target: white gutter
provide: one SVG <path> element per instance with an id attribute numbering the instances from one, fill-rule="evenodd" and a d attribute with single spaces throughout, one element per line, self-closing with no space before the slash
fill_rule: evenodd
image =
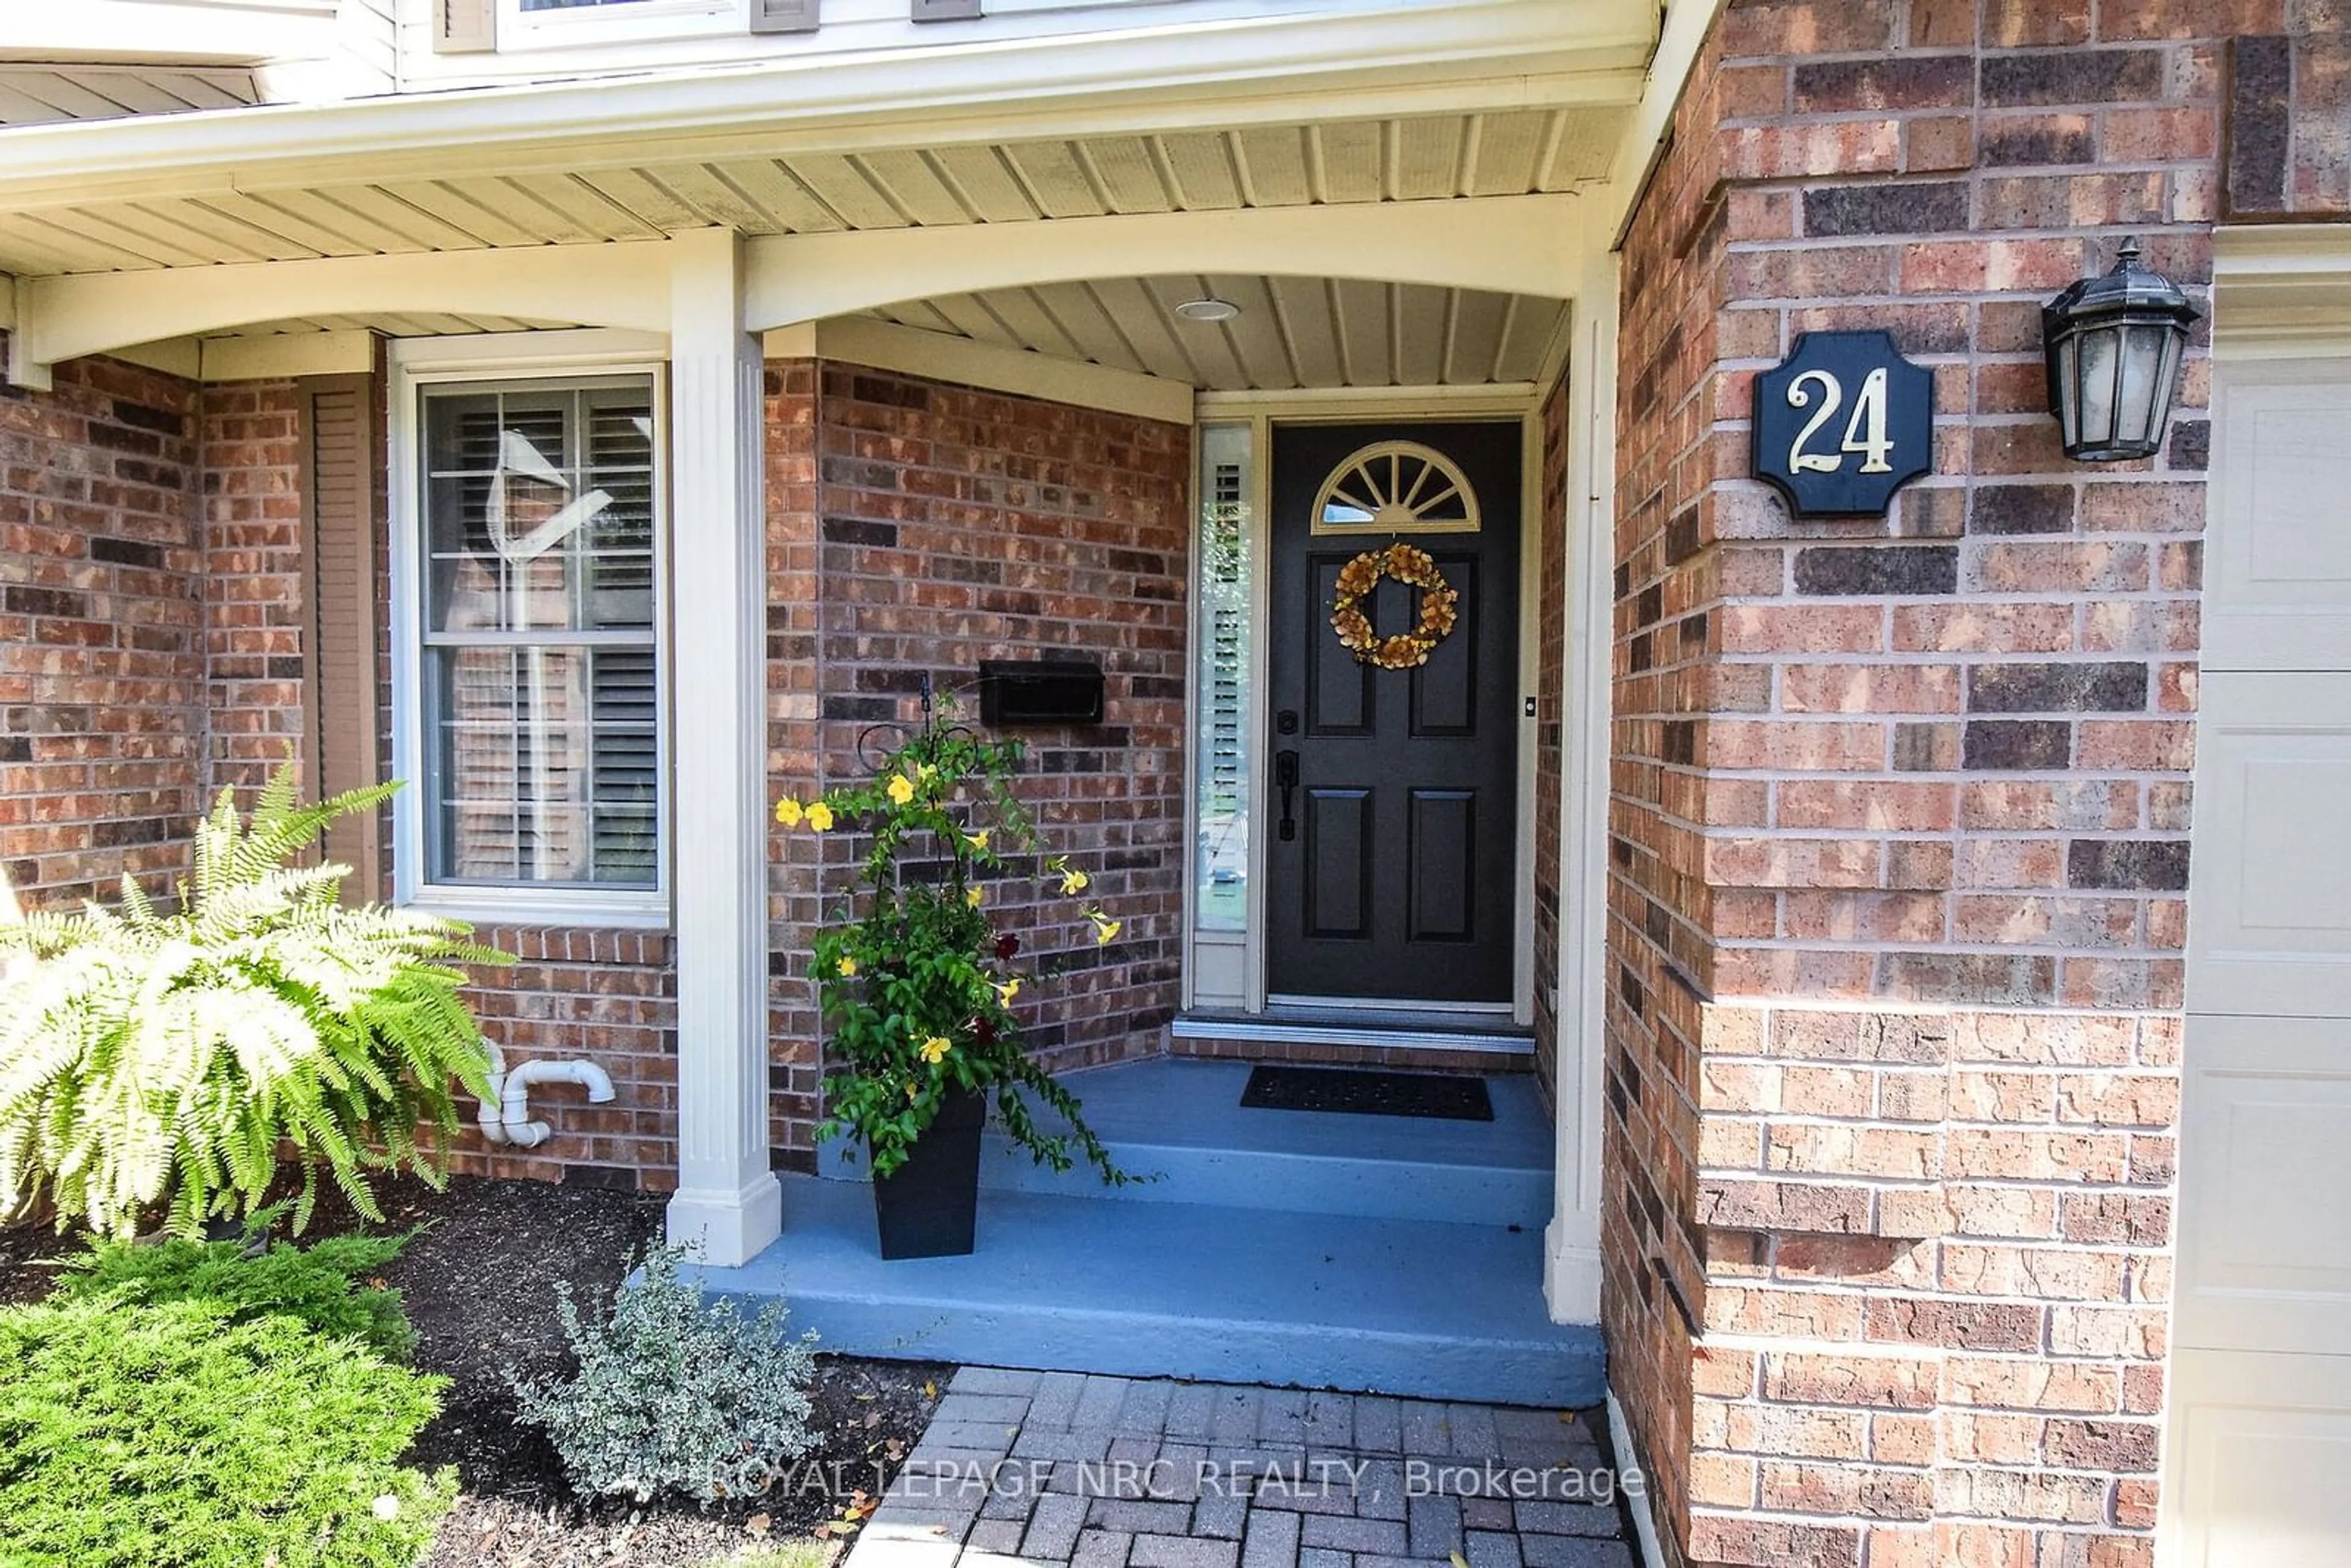
<path id="1" fill-rule="evenodd" d="M 492 1095 L 481 1101 L 478 1122 L 484 1138 L 491 1144 L 526 1149 L 539 1146 L 553 1137 L 553 1129 L 547 1121 L 530 1119 L 528 1102 L 530 1088 L 538 1083 L 564 1082 L 584 1087 L 590 1103 L 608 1103 L 616 1097 L 613 1085 L 602 1067 L 583 1060 L 533 1059 L 509 1070 L 504 1053 L 495 1042 L 486 1042 L 490 1055 Z"/>
<path id="2" fill-rule="evenodd" d="M 1347 14 L 1312 13 L 841 54 L 801 54 L 738 69 L 715 67 L 352 100 L 35 126 L 0 131 L 0 206 L 68 205 L 147 194 L 183 197 L 353 178 L 386 179 L 445 172 L 455 153 L 467 172 L 510 172 L 687 158 L 973 141 L 1054 133 L 1053 110 L 1094 108 L 1064 126 L 1142 131 L 1321 118 L 1634 102 L 1656 42 L 1655 17 L 1643 7 L 1596 4 L 1561 7 L 1522 0 L 1476 0 Z"/>

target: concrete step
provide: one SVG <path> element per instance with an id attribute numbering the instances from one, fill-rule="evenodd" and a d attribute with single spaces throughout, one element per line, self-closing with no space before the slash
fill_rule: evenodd
<path id="1" fill-rule="evenodd" d="M 972 1257 L 884 1262 L 879 1258 L 870 1191 L 857 1182 L 786 1176 L 784 1238 L 747 1266 L 699 1271 L 707 1291 L 746 1299 L 785 1297 L 796 1328 L 815 1327 L 829 1352 L 966 1364 L 1342 1389 L 1418 1397 L 1563 1406 L 1593 1405 L 1604 1395 L 1604 1358 L 1596 1327 L 1553 1325 L 1544 1311 L 1540 1229 L 1155 1200 L 1133 1204 L 999 1187 L 982 1194 L 976 1250 Z"/>
<path id="2" fill-rule="evenodd" d="M 1553 1214 L 1553 1131 L 1532 1077 L 1514 1073 L 1487 1080 L 1496 1114 L 1493 1123 L 1243 1108 L 1238 1102 L 1250 1071 L 1247 1063 L 1166 1058 L 1066 1073 L 1061 1080 L 1081 1100 L 1086 1119 L 1125 1170 L 1158 1178 L 1112 1188 L 1083 1165 L 1065 1174 L 1040 1166 L 991 1124 L 984 1148 L 981 1181 L 987 1190 L 1136 1202 L 1542 1228 Z M 827 1176 L 862 1179 L 862 1165 L 843 1161 L 838 1141 L 827 1144 L 820 1169 Z"/>

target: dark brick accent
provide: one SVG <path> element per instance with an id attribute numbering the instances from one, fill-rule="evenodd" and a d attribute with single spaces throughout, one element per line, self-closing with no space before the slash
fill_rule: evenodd
<path id="1" fill-rule="evenodd" d="M 1983 486 L 1973 492 L 1967 528 L 1970 533 L 1987 535 L 2021 535 L 2066 533 L 2073 528 L 2075 498 L 2072 486 L 2060 485 L 2006 485 Z"/>
<path id="2" fill-rule="evenodd" d="M 2189 885 L 2189 841 L 2186 839 L 2098 840 L 2073 840 L 2068 845 L 2067 883 L 2074 889 L 2182 892 Z"/>
<path id="3" fill-rule="evenodd" d="M 898 531 L 895 524 L 828 515 L 821 520 L 821 534 L 825 542 L 894 549 L 898 539 Z"/>
<path id="4" fill-rule="evenodd" d="M 1670 566 L 1678 565 L 1698 553 L 1701 545 L 1698 513 L 1696 507 L 1686 507 L 1667 522 L 1665 538 L 1667 562 Z"/>
<path id="5" fill-rule="evenodd" d="M 2063 721 L 2022 720 L 1970 721 L 1965 727 L 1962 747 L 1962 767 L 1971 771 L 2025 771 L 2066 768 L 2071 761 L 2072 725 Z"/>
<path id="6" fill-rule="evenodd" d="M 1696 722 L 1691 720 L 1669 720 L 1663 725 L 1662 744 L 1663 760 L 1669 764 L 1684 766 L 1694 765 L 1696 758 Z"/>
<path id="7" fill-rule="evenodd" d="M 2166 83 L 2166 52 L 2158 48 L 2073 49 L 1988 55 L 1982 59 L 1980 79 L 1981 103 L 1988 108 L 2086 104 L 2162 99 Z"/>
<path id="8" fill-rule="evenodd" d="M 2211 426 L 2210 420 L 2180 420 L 2174 424 L 2167 455 L 2167 465 L 2171 469 L 2184 471 L 2204 471 L 2210 467 Z"/>
<path id="9" fill-rule="evenodd" d="M 1996 953 L 1941 953 L 1892 952 L 1878 958 L 1882 992 L 1907 1000 L 1950 1005 L 2046 1005 L 2056 998 L 2056 960 L 2053 956 Z"/>
<path id="10" fill-rule="evenodd" d="M 1642 591 L 1637 599 L 1635 612 L 1635 625 L 1644 628 L 1650 626 L 1661 619 L 1663 612 L 1663 584 L 1653 584 Z"/>
<path id="11" fill-rule="evenodd" d="M 1796 551 L 1794 575 L 1798 592 L 1822 596 L 1904 596 L 1945 595 L 1957 591 L 1958 557 L 1954 546 L 1815 546 Z"/>
<path id="12" fill-rule="evenodd" d="M 156 818 L 121 819 L 93 822 L 88 829 L 92 843 L 103 847 L 119 847 L 132 844 L 162 842 L 166 836 L 165 822 Z"/>
<path id="13" fill-rule="evenodd" d="M 1863 60 L 1807 63 L 1793 70 L 1794 109 L 1799 113 L 1964 107 L 1974 101 L 1975 63 L 1972 55 L 1954 54 L 1939 56 L 1898 56 Z"/>
<path id="14" fill-rule="evenodd" d="M 30 737 L 18 736 L 0 737 L 0 763 L 25 763 L 32 760 L 32 750 Z"/>
<path id="15" fill-rule="evenodd" d="M 1804 233 L 1815 237 L 1956 232 L 1967 227 L 1969 219 L 1969 187 L 1965 182 L 1939 182 L 1928 183 L 1873 184 L 1813 188 L 1803 193 Z"/>
<path id="16" fill-rule="evenodd" d="M 1896 772 L 1943 771 L 1953 767 L 1958 758 L 1948 752 L 1950 740 L 1956 738 L 1952 726 L 1930 722 L 1906 722 L 1894 725 L 1893 764 Z"/>
<path id="17" fill-rule="evenodd" d="M 2095 150 L 2093 134 L 2087 124 L 2053 123 L 2038 117 L 2009 122 L 1995 120 L 1985 124 L 1978 138 L 1978 161 L 1988 168 L 2079 164 L 2092 162 Z"/>
<path id="18" fill-rule="evenodd" d="M 2223 177 L 2226 209 L 2232 215 L 2279 215 L 2292 211 L 2293 203 L 2287 182 L 2291 162 L 2291 110 L 2293 95 L 2293 41 L 2283 37 L 2249 37 L 2230 42 L 2227 130 Z"/>
<path id="19" fill-rule="evenodd" d="M 89 549 L 90 559 L 97 561 L 161 570 L 165 565 L 165 553 L 162 547 L 152 543 L 100 536 L 90 538 Z"/>
<path id="20" fill-rule="evenodd" d="M 111 402 L 115 418 L 124 424 L 183 439 L 188 433 L 185 414 L 118 397 Z"/>
<path id="21" fill-rule="evenodd" d="M 2107 662 L 2104 663 L 2050 663 L 1977 665 L 1970 673 L 1968 707 L 1972 713 L 2130 712 L 2146 708 L 2149 673 L 2144 663 Z"/>
<path id="22" fill-rule="evenodd" d="M 0 591 L 0 608 L 11 613 L 65 619 L 88 619 L 90 612 L 87 595 L 77 591 L 20 585 L 10 585 Z"/>

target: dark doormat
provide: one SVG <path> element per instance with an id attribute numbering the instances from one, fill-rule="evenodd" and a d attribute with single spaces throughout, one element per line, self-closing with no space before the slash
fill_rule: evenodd
<path id="1" fill-rule="evenodd" d="M 1480 1121 L 1495 1119 L 1485 1081 L 1472 1076 L 1261 1065 L 1254 1067 L 1240 1102 L 1242 1107 Z"/>

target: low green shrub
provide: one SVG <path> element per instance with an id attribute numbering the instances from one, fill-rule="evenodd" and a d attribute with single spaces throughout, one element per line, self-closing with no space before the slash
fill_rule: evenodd
<path id="1" fill-rule="evenodd" d="M 213 1302 L 183 1301 L 147 1304 L 94 1298 L 0 1310 L 0 1564 L 28 1568 L 412 1568 L 427 1549 L 455 1490 L 453 1475 L 402 1469 L 396 1461 L 434 1411 L 444 1380 L 401 1368 L 282 1315 L 237 1321 Z"/>
<path id="2" fill-rule="evenodd" d="M 761 1493 L 816 1441 L 808 1427 L 814 1333 L 788 1340 L 780 1302 L 747 1320 L 731 1299 L 709 1302 L 680 1276 L 681 1252 L 655 1248 L 638 1276 L 617 1289 L 609 1314 L 584 1323 L 563 1281 L 557 1284 L 559 1309 L 579 1367 L 569 1377 L 525 1379 L 509 1372 L 526 1420 L 545 1427 L 579 1492 L 647 1500 L 672 1491 L 704 1501 Z"/>
<path id="3" fill-rule="evenodd" d="M 216 1303 L 235 1322 L 275 1313 L 293 1317 L 329 1337 L 353 1339 L 390 1360 L 406 1361 L 417 1343 L 396 1289 L 364 1283 L 392 1261 L 413 1237 L 411 1233 L 383 1236 L 343 1235 L 325 1239 L 303 1249 L 281 1241 L 250 1257 L 243 1241 L 196 1242 L 172 1237 L 152 1246 L 99 1240 L 64 1265 L 57 1296 L 66 1301 L 110 1296 L 149 1303 L 193 1300 Z"/>

